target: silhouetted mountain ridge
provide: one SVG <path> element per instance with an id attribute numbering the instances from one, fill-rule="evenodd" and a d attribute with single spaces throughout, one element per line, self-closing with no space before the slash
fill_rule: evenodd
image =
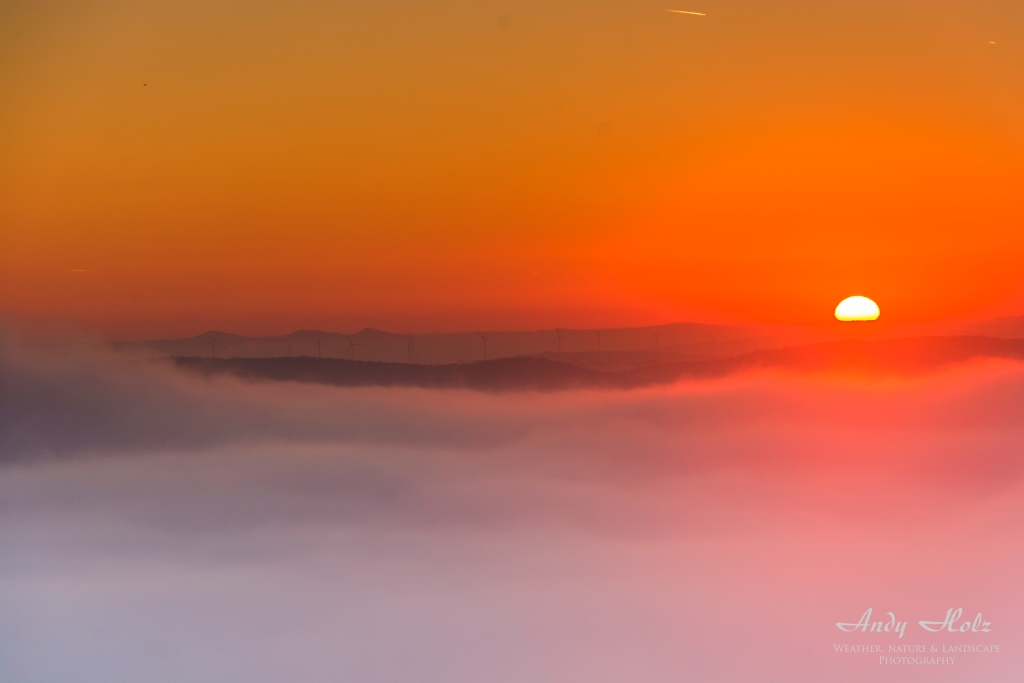
<path id="1" fill-rule="evenodd" d="M 683 379 L 713 378 L 756 369 L 778 369 L 803 373 L 834 373 L 873 376 L 902 376 L 920 374 L 978 358 L 1024 359 L 1024 339 L 1004 339 L 974 336 L 928 337 L 872 341 L 849 340 L 750 352 L 729 358 L 655 364 L 630 370 L 605 372 L 545 358 L 517 357 L 467 363 L 432 365 L 308 357 L 278 358 L 224 358 L 178 357 L 173 360 L 178 367 L 203 374 L 228 374 L 251 380 L 291 381 L 346 386 L 394 386 L 436 388 L 464 388 L 488 391 L 558 390 L 588 388 L 626 389 L 672 383 Z"/>
<path id="2" fill-rule="evenodd" d="M 791 331 L 765 327 L 687 323 L 674 323 L 665 325 L 631 328 L 578 329 L 560 328 L 525 331 L 489 331 L 416 334 L 401 334 L 368 327 L 352 334 L 311 330 L 299 330 L 286 335 L 269 337 L 249 337 L 213 330 L 188 338 L 113 343 L 115 350 L 145 357 L 194 356 L 258 358 L 307 356 L 401 363 L 446 364 L 521 356 L 552 355 L 564 360 L 566 354 L 618 353 L 618 369 L 645 363 L 649 358 L 670 355 L 676 360 L 726 356 L 764 348 L 773 348 L 816 340 L 805 336 L 794 338 Z"/>

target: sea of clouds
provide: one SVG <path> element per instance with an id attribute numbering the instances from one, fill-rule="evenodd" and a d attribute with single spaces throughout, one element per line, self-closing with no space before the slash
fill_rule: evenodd
<path id="1" fill-rule="evenodd" d="M 1024 588 L 1018 578 L 1024 551 L 1024 365 L 980 361 L 908 380 L 755 373 L 646 390 L 493 393 L 258 383 L 190 375 L 158 362 L 126 360 L 87 343 L 27 349 L 8 338 L 0 342 L 0 681 L 33 681 L 460 682 L 851 681 L 1012 681 L 1024 667 Z M 835 644 L 952 644 L 1001 643 L 1001 653 L 960 655 L 953 665 L 881 665 L 876 655 L 836 653 Z M 928 634 L 916 625 L 958 607 L 993 622 L 990 634 Z M 868 607 L 910 622 L 905 636 L 839 632 L 835 623 L 856 621 Z"/>

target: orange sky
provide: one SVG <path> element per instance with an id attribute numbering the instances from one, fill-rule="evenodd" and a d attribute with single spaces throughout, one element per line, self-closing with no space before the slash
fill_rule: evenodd
<path id="1" fill-rule="evenodd" d="M 681 320 L 807 322 L 828 319 L 837 301 L 852 293 L 874 297 L 889 320 L 912 321 L 1024 314 L 1024 5 L 1015 0 L 928 1 L 604 0 L 514 2 L 102 1 L 86 2 L 3 2 L 0 10 L 0 311 L 23 321 L 69 320 L 109 337 L 183 336 L 214 328 L 259 335 L 312 326 L 343 330 L 370 325 L 403 331 L 639 324 Z M 707 12 L 705 18 L 667 13 L 666 8 Z"/>

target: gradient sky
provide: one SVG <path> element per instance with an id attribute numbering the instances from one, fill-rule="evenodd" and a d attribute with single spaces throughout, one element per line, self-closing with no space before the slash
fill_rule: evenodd
<path id="1" fill-rule="evenodd" d="M 66 319 L 109 337 L 183 336 L 214 327 L 249 334 L 279 333 L 302 327 L 434 330 L 644 324 L 678 320 L 804 322 L 828 319 L 837 301 L 853 293 L 874 297 L 889 320 L 918 321 L 1024 313 L 1024 4 L 1008 0 L 928 1 L 599 0 L 570 2 L 225 1 L 7 2 L 0 5 L 0 311 L 24 321 Z M 705 12 L 704 17 L 667 13 L 668 8 Z"/>

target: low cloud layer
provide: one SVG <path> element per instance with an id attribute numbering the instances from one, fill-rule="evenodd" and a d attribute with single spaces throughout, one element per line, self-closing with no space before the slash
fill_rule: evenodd
<path id="1" fill-rule="evenodd" d="M 401 389 L 354 389 L 197 378 L 157 363 L 121 361 L 93 347 L 30 352 L 6 342 L 0 361 L 0 680 L 151 681 L 488 681 L 1015 680 L 1024 625 L 1016 622 L 1024 597 L 1013 572 L 1024 558 L 1018 523 L 1024 510 L 1024 367 L 1009 363 L 975 363 L 913 380 L 864 381 L 763 373 L 642 391 L 489 394 Z M 856 620 L 868 606 L 907 619 L 941 618 L 949 606 L 984 612 L 994 622 L 1002 657 L 967 657 L 951 667 L 886 668 L 870 657 L 837 655 L 834 643 L 884 641 L 837 631 L 835 621 Z M 904 642 L 926 642 L 910 628 Z"/>

